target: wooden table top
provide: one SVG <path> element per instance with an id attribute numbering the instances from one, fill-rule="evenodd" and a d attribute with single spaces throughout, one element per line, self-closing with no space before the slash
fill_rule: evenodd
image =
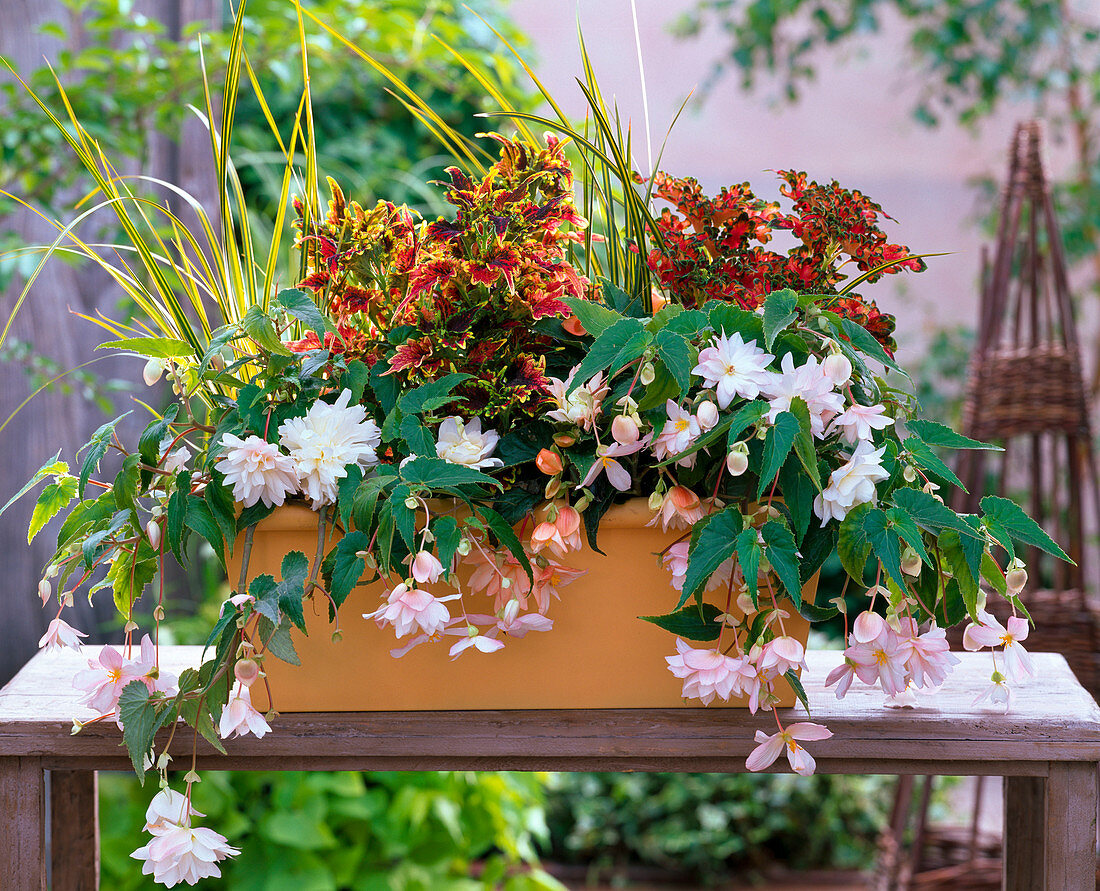
<path id="1" fill-rule="evenodd" d="M 279 714 L 272 722 L 273 732 L 262 740 L 249 737 L 227 741 L 228 756 L 219 754 L 199 739 L 199 767 L 209 769 L 469 769 L 742 771 L 756 730 L 774 731 L 770 715 L 739 709 L 636 709 L 317 713 Z M 884 708 L 882 691 L 856 683 L 843 701 L 822 686 L 829 671 L 840 663 L 839 651 L 810 652 L 804 680 L 813 720 L 826 724 L 835 736 L 809 746 L 823 773 L 940 773 L 1045 776 L 1050 761 L 1100 761 L 1100 708 L 1080 685 L 1060 654 L 1033 654 L 1039 677 L 1018 689 L 1010 713 L 971 706 L 974 699 L 989 683 L 991 663 L 989 653 L 964 653 L 944 689 L 934 697 L 922 697 L 916 708 Z M 72 718 L 86 719 L 93 714 L 77 704 L 78 693 L 70 685 L 74 672 L 85 665 L 84 657 L 68 651 L 37 654 L 0 693 L 0 756 L 39 756 L 47 769 L 126 769 L 129 763 L 114 723 L 95 723 L 73 737 Z M 161 667 L 174 672 L 200 663 L 200 647 L 163 647 Z M 190 759 L 192 733 L 177 733 L 172 749 L 177 766 Z M 781 712 L 785 722 L 807 720 L 801 707 Z M 786 770 L 782 757 L 774 769 Z"/>

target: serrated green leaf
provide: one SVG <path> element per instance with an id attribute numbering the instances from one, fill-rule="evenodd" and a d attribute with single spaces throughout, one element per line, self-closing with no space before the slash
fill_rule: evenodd
<path id="1" fill-rule="evenodd" d="M 88 450 L 83 462 L 79 478 L 78 496 L 83 499 L 86 486 L 91 474 L 98 469 L 99 463 L 106 451 L 114 434 L 117 424 L 131 412 L 127 412 L 100 426 L 94 433 L 90 440 L 81 450 Z"/>
<path id="2" fill-rule="evenodd" d="M 1001 447 L 973 439 L 960 434 L 948 426 L 929 420 L 912 419 L 907 422 L 907 426 L 927 444 L 933 446 L 956 449 L 1003 451 Z"/>
<path id="3" fill-rule="evenodd" d="M 346 528 L 351 528 L 350 521 L 354 505 L 354 498 L 363 479 L 363 469 L 357 464 L 348 464 L 345 469 L 345 476 L 338 481 L 337 486 L 338 491 L 337 502 L 340 522 Z"/>
<path id="4" fill-rule="evenodd" d="M 349 404 L 354 405 L 360 404 L 371 377 L 371 369 L 359 359 L 350 362 L 340 377 L 340 385 L 342 389 L 348 389 L 352 395 Z M 391 375 L 387 380 L 393 383 L 397 383 Z"/>
<path id="5" fill-rule="evenodd" d="M 914 549 L 923 562 L 927 565 L 931 565 L 931 560 L 924 544 L 922 534 L 913 519 L 904 511 L 896 507 L 891 507 L 886 510 L 886 514 L 899 536 Z"/>
<path id="6" fill-rule="evenodd" d="M 428 488 L 436 488 L 474 484 L 490 485 L 499 490 L 503 489 L 502 484 L 490 476 L 476 469 L 434 457 L 418 456 L 403 466 L 399 471 L 402 479 L 410 485 Z"/>
<path id="7" fill-rule="evenodd" d="M 124 687 L 118 700 L 119 716 L 124 726 L 123 740 L 140 781 L 144 782 L 146 756 L 151 753 L 152 746 L 157 730 L 166 723 L 174 711 L 164 699 L 152 699 L 149 689 L 141 681 L 133 680 Z"/>
<path id="8" fill-rule="evenodd" d="M 680 394 L 686 393 L 690 385 L 691 370 L 694 366 L 695 358 L 693 349 L 684 337 L 666 329 L 658 331 L 655 338 L 659 357 L 678 385 Z"/>
<path id="9" fill-rule="evenodd" d="M 477 513 L 500 543 L 506 547 L 519 563 L 533 583 L 533 572 L 528 558 L 522 544 L 512 527 L 496 511 L 486 507 L 478 506 Z"/>
<path id="10" fill-rule="evenodd" d="M 765 298 L 763 317 L 763 330 L 766 348 L 771 350 L 779 333 L 785 329 L 798 318 L 797 308 L 798 302 L 796 293 L 789 289 L 785 289 L 772 292 Z"/>
<path id="11" fill-rule="evenodd" d="M 810 709 L 808 698 L 805 690 L 795 669 L 789 669 L 784 675 L 796 697 L 808 714 Z"/>
<path id="12" fill-rule="evenodd" d="M 840 525 L 837 552 L 845 571 L 856 582 L 862 585 L 866 564 L 871 552 L 871 545 L 867 539 L 862 521 L 864 516 L 872 507 L 868 504 L 862 504 L 848 512 Z"/>
<path id="13" fill-rule="evenodd" d="M 981 535 L 964 522 L 961 517 L 932 495 L 919 489 L 911 488 L 902 488 L 895 491 L 892 496 L 893 503 L 908 514 L 918 526 L 937 535 L 945 528 L 954 529 L 964 536 L 981 539 Z"/>
<path id="14" fill-rule="evenodd" d="M 794 441 L 795 452 L 809 480 L 817 492 L 822 491 L 816 451 L 808 407 L 803 399 L 796 397 L 791 400 L 788 411 L 796 417 L 799 423 L 799 429 Z"/>
<path id="15" fill-rule="evenodd" d="M 611 308 L 586 299 L 570 297 L 566 297 L 562 300 L 570 309 L 590 336 L 596 339 L 608 328 L 625 317 Z"/>
<path id="16" fill-rule="evenodd" d="M 248 592 L 255 600 L 254 607 L 257 613 L 267 617 L 273 624 L 278 622 L 280 617 L 279 600 L 279 588 L 278 583 L 272 575 L 266 573 L 257 576 L 249 583 Z M 213 642 L 208 640 L 207 647 Z"/>
<path id="17" fill-rule="evenodd" d="M 801 606 L 801 586 L 796 543 L 791 530 L 783 523 L 777 520 L 768 520 L 761 529 L 761 534 L 764 540 L 764 554 L 796 609 Z"/>
<path id="18" fill-rule="evenodd" d="M 327 331 L 334 330 L 332 324 L 328 322 L 316 304 L 305 291 L 296 288 L 281 290 L 274 301 L 274 305 L 300 321 L 309 329 L 315 332 L 323 342 L 324 336 Z"/>
<path id="19" fill-rule="evenodd" d="M 882 346 L 868 330 L 853 320 L 842 318 L 831 313 L 824 314 L 837 322 L 841 331 L 857 350 L 873 358 L 881 364 L 907 377 L 909 377 L 886 352 Z"/>
<path id="20" fill-rule="evenodd" d="M 211 481 L 205 486 L 203 498 L 227 545 L 230 554 L 232 552 L 237 533 L 237 525 L 236 506 L 230 489 L 225 485 L 224 476 L 220 471 L 214 470 L 211 474 Z"/>
<path id="21" fill-rule="evenodd" d="M 740 334 L 744 342 L 760 341 L 764 338 L 763 321 L 761 316 L 743 309 L 735 304 L 723 301 L 714 301 L 709 311 L 709 325 L 718 333 L 727 337 L 735 333 Z"/>
<path id="22" fill-rule="evenodd" d="M 1074 563 L 1056 542 L 1033 520 L 1017 505 L 1009 499 L 990 495 L 981 499 L 980 505 L 984 518 L 1000 525 L 1015 540 L 1040 549 L 1046 553 L 1070 563 Z"/>
<path id="23" fill-rule="evenodd" d="M 435 538 L 437 557 L 447 572 L 462 538 L 462 533 L 455 518 L 451 516 L 443 516 L 434 520 L 431 525 L 431 530 Z"/>
<path id="24" fill-rule="evenodd" d="M 733 447 L 744 430 L 757 423 L 770 409 L 769 403 L 761 399 L 747 403 L 743 406 L 733 415 L 728 430 L 728 444 L 729 450 Z"/>
<path id="25" fill-rule="evenodd" d="M 292 355 L 291 351 L 282 343 L 272 320 L 258 304 L 251 304 L 239 323 L 247 335 L 259 346 L 268 352 L 277 355 L 288 356 Z"/>
<path id="26" fill-rule="evenodd" d="M 906 438 L 903 443 L 904 448 L 908 451 L 913 462 L 924 469 L 958 487 L 963 491 L 967 491 L 961 480 L 955 474 L 934 452 L 930 446 L 914 434 Z"/>
<path id="27" fill-rule="evenodd" d="M 900 559 L 901 553 L 900 538 L 885 512 L 877 507 L 862 513 L 861 519 L 864 537 L 871 546 L 872 552 L 896 583 L 903 588 L 907 585 L 907 580 L 902 572 Z"/>
<path id="28" fill-rule="evenodd" d="M 370 544 L 370 536 L 361 531 L 350 531 L 337 544 L 334 550 L 334 560 L 328 590 L 337 608 L 343 603 L 362 577 L 365 569 L 365 560 L 356 553 L 367 550 Z"/>
<path id="29" fill-rule="evenodd" d="M 196 496 L 189 496 L 186 503 L 186 515 L 185 522 L 187 527 L 201 536 L 210 544 L 218 558 L 224 571 L 226 564 L 223 534 L 220 527 L 214 519 L 204 500 Z"/>
<path id="30" fill-rule="evenodd" d="M 278 605 L 282 612 L 304 633 L 306 631 L 304 618 L 303 599 L 306 593 L 304 589 L 309 570 L 309 562 L 303 551 L 290 551 L 284 557 L 281 564 L 281 579 L 278 586 Z"/>
<path id="31" fill-rule="evenodd" d="M 258 622 L 261 639 L 267 642 L 266 652 L 292 665 L 300 665 L 301 663 L 293 644 L 290 632 L 290 622 L 285 616 L 277 626 L 273 626 L 264 616 Z"/>
<path id="32" fill-rule="evenodd" d="M 653 340 L 653 335 L 648 332 L 641 321 L 631 318 L 622 318 L 606 329 L 589 348 L 584 358 L 573 374 L 570 391 L 583 385 L 595 375 L 608 370 L 612 372 L 617 371 L 619 367 L 642 356 L 645 351 Z"/>
<path id="33" fill-rule="evenodd" d="M 782 412 L 777 417 L 774 424 L 768 428 L 765 440 L 763 457 L 758 486 L 757 497 L 761 496 L 772 486 L 776 476 L 792 449 L 801 426 L 796 416 L 790 412 Z"/>
<path id="34" fill-rule="evenodd" d="M 168 433 L 171 424 L 179 413 L 179 403 L 173 403 L 166 410 L 163 416 L 150 423 L 142 433 L 139 439 L 139 452 L 143 461 L 152 466 L 156 466 L 160 457 L 160 445 Z"/>
<path id="35" fill-rule="evenodd" d="M 701 594 L 706 584 L 722 563 L 735 556 L 737 536 L 743 529 L 742 517 L 736 506 L 731 505 L 716 513 L 710 515 L 698 524 L 693 532 L 684 582 L 676 609 L 680 610 L 688 600 Z"/>
<path id="36" fill-rule="evenodd" d="M 50 461 L 46 462 L 16 494 L 10 498 L 6 504 L 0 510 L 1 516 L 7 509 L 24 495 L 41 482 L 51 476 L 57 477 L 68 473 L 70 467 L 66 462 L 59 460 L 60 450 Z"/>
<path id="37" fill-rule="evenodd" d="M 742 571 L 742 575 L 753 603 L 754 607 L 758 606 L 758 597 L 759 567 L 763 552 L 758 539 L 758 530 L 751 526 L 743 529 L 737 536 L 735 542 L 736 555 Z"/>
<path id="38" fill-rule="evenodd" d="M 709 603 L 694 604 L 665 615 L 653 616 L 639 616 L 642 620 L 653 624 L 681 638 L 696 641 L 710 641 L 718 639 L 722 625 L 716 620 L 722 613 L 717 607 Z"/>
<path id="39" fill-rule="evenodd" d="M 427 429 L 423 426 L 415 415 L 406 415 L 401 420 L 399 427 L 400 434 L 407 444 L 410 455 L 435 457 L 436 453 L 436 443 Z"/>
<path id="40" fill-rule="evenodd" d="M 425 383 L 416 388 L 401 395 L 397 403 L 400 411 L 406 414 L 416 414 L 433 411 L 457 401 L 465 401 L 464 397 L 453 396 L 453 390 L 473 376 L 463 373 L 447 374 L 436 380 Z"/>
<path id="41" fill-rule="evenodd" d="M 75 477 L 65 476 L 45 487 L 39 497 L 33 510 L 27 536 L 27 543 L 30 544 L 44 526 L 76 497 L 78 484 Z"/>

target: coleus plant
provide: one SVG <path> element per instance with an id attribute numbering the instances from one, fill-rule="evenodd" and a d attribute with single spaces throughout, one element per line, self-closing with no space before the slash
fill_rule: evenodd
<path id="1" fill-rule="evenodd" d="M 192 823 L 190 770 L 182 793 L 169 787 L 167 746 L 154 750 L 157 730 L 187 724 L 219 750 L 228 736 L 277 732 L 250 700 L 268 658 L 297 662 L 290 629 L 305 631 L 304 599 L 323 598 L 338 622 L 371 620 L 394 633 L 397 658 L 416 645 L 490 653 L 552 628 L 552 599 L 579 575 L 568 560 L 584 543 L 598 549 L 600 520 L 617 499 L 648 498 L 655 524 L 681 535 L 655 558 L 654 572 L 669 572 L 669 612 L 647 619 L 671 631 L 668 668 L 701 703 L 744 696 L 751 710 L 772 712 L 778 731 L 759 734 L 747 767 L 762 770 L 784 752 L 799 774 L 815 768 L 805 744 L 831 735 L 812 721 L 783 724 L 774 706 L 781 678 L 799 693 L 805 650 L 784 628 L 793 611 L 820 622 L 845 611 L 845 593 L 822 605 L 803 601 L 801 590 L 833 552 L 866 605 L 846 625 L 845 660 L 829 681 L 842 696 L 856 679 L 898 697 L 943 685 L 954 662 L 943 629 L 968 619 L 967 647 L 995 649 L 989 698 L 1006 703 L 1010 684 L 1030 675 L 1019 542 L 1067 559 L 1045 532 L 1007 498 L 985 497 L 979 515 L 958 514 L 943 503 L 940 485 L 961 485 L 937 450 L 990 447 L 918 417 L 893 355 L 893 321 L 851 289 L 902 267 L 920 271 L 924 262 L 888 241 L 876 222 L 882 210 L 858 193 L 784 174 L 795 212 L 787 216 L 739 187 L 711 201 L 691 182 L 656 176 L 654 194 L 677 205 L 651 220 L 649 264 L 658 290 L 641 294 L 625 280 L 590 277 L 588 221 L 577 209 L 565 141 L 498 137 L 499 158 L 481 173 L 450 167 L 444 193 L 454 214 L 430 222 L 386 201 L 366 211 L 333 185 L 327 214 L 310 193 L 298 203 L 299 284 L 268 300 L 238 258 L 223 265 L 236 274 L 202 283 L 212 293 L 252 286 L 251 300 L 223 306 L 225 325 L 189 328 L 181 311 L 157 329 L 103 322 L 115 336 L 104 345 L 144 358 L 147 384 L 168 375 L 177 399 L 127 448 L 114 419 L 95 432 L 73 467 L 55 455 L 15 498 L 46 482 L 33 511 L 29 539 L 67 510 L 38 592 L 57 611 L 41 644 L 79 649 L 81 633 L 63 618 L 78 592 L 110 590 L 124 625 L 124 647 L 103 647 L 74 680 L 98 720 L 117 720 L 139 777 L 154 769 L 162 782 L 146 819 L 151 841 L 133 853 L 156 880 L 170 885 L 218 874 L 218 861 L 237 852 L 221 835 Z M 239 547 L 242 567 L 206 641 L 206 661 L 174 678 L 159 670 L 163 560 L 184 557 L 195 538 L 208 542 L 220 564 Z M 284 555 L 279 578 L 248 573 L 253 529 L 275 508 L 294 500 L 318 511 L 318 548 Z M 385 583 L 376 610 L 349 618 L 341 610 L 354 586 L 373 579 Z M 774 228 L 791 228 L 801 243 L 785 257 L 759 249 Z M 1015 613 L 1004 628 L 983 607 L 986 596 L 1007 596 Z M 181 249 L 177 274 L 196 293 L 200 272 Z M 157 254 L 132 226 L 133 247 L 158 270 Z M 245 241 L 229 213 L 224 245 Z M 114 479 L 101 479 L 108 453 L 118 457 Z M 230 168 L 223 147 L 215 147 L 224 184 Z M 862 273 L 844 286 L 846 256 Z M 135 197 L 120 194 L 108 202 L 114 211 Z M 717 588 L 722 609 L 703 598 Z M 158 297 L 173 309 L 170 285 Z"/>

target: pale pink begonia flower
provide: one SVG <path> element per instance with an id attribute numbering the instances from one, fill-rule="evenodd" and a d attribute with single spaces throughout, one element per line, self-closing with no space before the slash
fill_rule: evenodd
<path id="1" fill-rule="evenodd" d="M 584 488 L 591 485 L 601 472 L 606 472 L 609 483 L 619 491 L 627 491 L 631 485 L 631 475 L 617 459 L 636 453 L 649 444 L 652 434 L 648 434 L 633 444 L 625 445 L 615 442 L 609 445 L 598 445 L 596 451 L 596 456 L 586 475 L 576 488 Z"/>
<path id="2" fill-rule="evenodd" d="M 875 483 L 886 479 L 890 476 L 881 463 L 886 447 L 875 450 L 872 442 L 862 441 L 847 462 L 832 472 L 828 486 L 813 501 L 813 511 L 824 527 L 831 519 L 843 520 L 849 511 L 862 503 L 873 503 L 877 498 Z"/>
<path id="3" fill-rule="evenodd" d="M 842 663 L 831 671 L 826 678 L 824 686 L 827 688 L 837 683 L 835 694 L 838 700 L 843 699 L 850 687 L 853 680 L 856 676 L 857 665 L 845 654 Z"/>
<path id="4" fill-rule="evenodd" d="M 570 391 L 578 365 L 571 370 L 565 381 L 552 377 L 548 378 L 548 393 L 557 408 L 547 413 L 548 417 L 559 422 L 573 424 L 587 431 L 591 431 L 601 411 L 602 402 L 610 390 L 602 373 L 595 375 L 585 384 Z"/>
<path id="5" fill-rule="evenodd" d="M 188 447 L 181 444 L 169 453 L 165 454 L 176 440 L 173 435 L 169 434 L 160 442 L 159 447 L 162 457 L 159 464 L 160 468 L 170 474 L 174 475 L 185 469 L 192 455 Z"/>
<path id="6" fill-rule="evenodd" d="M 437 582 L 443 572 L 443 566 L 437 557 L 429 551 L 423 550 L 409 558 L 411 575 L 420 584 L 429 583 L 433 584 Z"/>
<path id="7" fill-rule="evenodd" d="M 682 697 L 698 699 L 707 705 L 717 697 L 726 700 L 740 692 L 742 658 L 724 655 L 715 648 L 693 648 L 681 638 L 676 638 L 677 654 L 666 658 L 670 672 L 676 677 L 683 680 Z"/>
<path id="8" fill-rule="evenodd" d="M 298 492 L 298 478 L 293 460 L 279 451 L 279 447 L 253 434 L 243 439 L 226 432 L 220 439 L 224 452 L 217 460 L 217 469 L 224 474 L 226 485 L 231 487 L 234 499 L 246 507 L 250 507 L 261 501 L 268 507 L 283 505 L 286 495 Z"/>
<path id="9" fill-rule="evenodd" d="M 498 631 L 513 637 L 521 638 L 531 631 L 548 631 L 552 629 L 553 621 L 543 615 L 536 613 L 521 614 L 519 600 L 514 598 L 506 606 L 499 617 L 495 617 L 496 629 L 489 635 L 496 636 L 494 632 Z M 493 621 L 494 617 L 488 617 L 489 621 Z"/>
<path id="10" fill-rule="evenodd" d="M 791 724 L 774 734 L 770 735 L 758 730 L 755 735 L 756 747 L 746 760 L 746 768 L 751 771 L 761 771 L 773 764 L 780 754 L 785 752 L 791 767 L 798 774 L 804 776 L 812 775 L 816 768 L 816 762 L 800 743 L 827 739 L 834 735 L 825 726 L 811 722 L 799 722 Z"/>
<path id="11" fill-rule="evenodd" d="M 265 719 L 252 705 L 249 686 L 237 683 L 229 701 L 223 708 L 219 724 L 219 732 L 222 740 L 233 736 L 238 737 L 251 733 L 259 739 L 272 730 Z"/>
<path id="12" fill-rule="evenodd" d="M 192 827 L 188 824 L 180 825 L 168 824 L 162 828 L 152 830 L 153 838 L 144 846 L 131 853 L 132 858 L 143 861 L 142 870 L 143 875 L 153 874 L 153 880 L 170 888 L 182 882 L 193 885 L 204 878 L 214 878 L 222 876 L 218 862 L 240 853 L 239 849 L 229 846 L 225 837 L 206 827 Z"/>
<path id="13" fill-rule="evenodd" d="M 311 405 L 309 411 L 302 417 L 288 419 L 281 424 L 278 431 L 281 444 L 292 458 L 302 492 L 310 498 L 314 511 L 337 500 L 339 481 L 347 476 L 347 466 L 354 464 L 365 470 L 378 464 L 376 451 L 381 441 L 381 430 L 368 415 L 363 405 L 350 405 L 351 391 L 344 388 L 333 405 L 319 400 Z"/>
<path id="14" fill-rule="evenodd" d="M 905 619 L 900 622 L 899 644 L 902 651 L 909 676 L 914 684 L 923 688 L 937 688 L 944 683 L 953 666 L 959 663 L 958 657 L 951 653 L 945 630 L 933 624 L 924 634 L 919 634 L 916 622 L 911 619 Z"/>
<path id="15" fill-rule="evenodd" d="M 895 423 L 893 418 L 887 417 L 885 407 L 881 404 L 866 406 L 859 404 L 853 404 L 833 420 L 828 433 L 839 431 L 845 441 L 855 446 L 861 441 L 872 440 L 874 430 L 881 430 Z"/>
<path id="16" fill-rule="evenodd" d="M 39 648 L 43 648 L 48 652 L 55 649 L 71 648 L 79 653 L 81 649 L 80 638 L 88 637 L 87 634 L 72 627 L 58 616 L 50 622 L 46 632 L 40 639 L 38 643 Z"/>
<path id="17" fill-rule="evenodd" d="M 675 456 L 687 450 L 702 433 L 702 429 L 697 418 L 687 409 L 679 407 L 673 399 L 667 399 L 666 404 L 667 420 L 658 436 L 653 442 L 653 454 L 660 460 Z"/>
<path id="18" fill-rule="evenodd" d="M 823 373 L 832 382 L 835 387 L 841 387 L 851 379 L 853 368 L 849 359 L 841 353 L 831 353 L 822 362 Z"/>
<path id="19" fill-rule="evenodd" d="M 988 701 L 992 705 L 1000 707 L 1006 713 L 1011 707 L 1013 695 L 1011 689 L 1006 682 L 1006 678 L 1000 673 L 995 671 L 992 676 L 990 685 L 981 692 L 972 702 L 972 706 L 975 707 Z"/>
<path id="20" fill-rule="evenodd" d="M 175 693 L 176 677 L 170 673 L 159 671 L 156 665 L 156 649 L 147 633 L 142 639 L 138 658 L 131 660 L 125 659 L 119 651 L 108 645 L 102 647 L 97 657 L 88 660 L 89 668 L 78 672 L 73 679 L 74 688 L 84 691 L 84 695 L 77 701 L 102 714 L 117 714 L 118 701 L 124 688 L 134 680 L 141 681 L 150 692 Z"/>
<path id="21" fill-rule="evenodd" d="M 875 640 L 865 643 L 858 642 L 852 637 L 851 644 L 844 652 L 846 659 L 853 663 L 855 673 L 863 683 L 870 685 L 878 683 L 887 694 L 894 695 L 904 690 L 907 682 L 906 673 L 906 660 L 910 651 L 902 649 L 898 636 L 888 627 L 884 626 L 882 632 Z"/>
<path id="22" fill-rule="evenodd" d="M 710 345 L 700 351 L 697 365 L 692 369 L 692 373 L 702 378 L 706 388 L 716 388 L 718 404 L 723 410 L 737 397 L 754 400 L 768 381 L 767 367 L 775 358 L 760 348 L 755 340 L 746 343 L 738 332 L 727 337 L 723 333 L 714 337 Z"/>
<path id="23" fill-rule="evenodd" d="M 781 635 L 764 644 L 758 664 L 760 670 L 765 673 L 784 674 L 791 669 L 800 669 L 805 667 L 805 646 L 794 637 Z"/>
<path id="24" fill-rule="evenodd" d="M 150 831 L 166 828 L 169 824 L 184 825 L 188 823 L 191 816 L 205 816 L 193 807 L 186 795 L 168 788 L 164 788 L 153 797 L 146 811 L 146 824 L 143 830 Z"/>
<path id="25" fill-rule="evenodd" d="M 806 403 L 810 418 L 811 433 L 818 438 L 824 438 L 826 425 L 844 409 L 843 397 L 834 391 L 834 383 L 826 375 L 816 356 L 810 356 L 805 364 L 795 368 L 793 354 L 788 353 L 781 361 L 781 373 L 770 373 L 761 391 L 768 398 L 770 408 L 767 417 L 768 424 L 774 424 L 779 415 L 790 410 L 793 399 L 800 398 Z"/>
<path id="26" fill-rule="evenodd" d="M 456 415 L 444 419 L 438 430 L 436 449 L 437 457 L 449 462 L 480 470 L 503 467 L 503 460 L 492 455 L 499 441 L 499 433 L 493 429 L 482 431 L 480 416 L 466 422 Z"/>
<path id="27" fill-rule="evenodd" d="M 476 628 L 469 626 L 468 631 L 462 632 L 463 637 L 449 649 L 449 654 L 453 660 L 472 646 L 482 653 L 489 653 L 497 651 L 504 647 L 504 643 L 498 639 L 480 634 Z"/>
<path id="28" fill-rule="evenodd" d="M 1017 682 L 1034 676 L 1035 670 L 1030 656 L 1020 642 L 1028 638 L 1029 628 L 1027 620 L 1021 617 L 1013 616 L 1007 620 L 1007 628 L 988 612 L 980 611 L 978 624 L 970 623 L 964 633 L 964 647 L 969 650 L 976 650 L 987 646 L 992 647 L 1003 646 L 1005 659 L 1006 672 L 1010 680 Z"/>
<path id="29" fill-rule="evenodd" d="M 422 631 L 431 638 L 441 636 L 450 617 L 445 601 L 457 599 L 457 593 L 440 599 L 423 589 L 410 587 L 404 583 L 400 583 L 389 592 L 386 603 L 373 612 L 363 614 L 363 618 L 376 620 L 381 627 L 388 623 L 394 627 L 396 637 L 401 638 L 417 630 Z"/>
<path id="30" fill-rule="evenodd" d="M 683 486 L 677 485 L 670 488 L 664 495 L 658 513 L 645 525 L 652 526 L 660 522 L 663 531 L 690 528 L 708 513 L 697 494 Z"/>

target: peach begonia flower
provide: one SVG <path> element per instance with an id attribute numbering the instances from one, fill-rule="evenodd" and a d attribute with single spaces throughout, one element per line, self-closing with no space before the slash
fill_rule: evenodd
<path id="1" fill-rule="evenodd" d="M 683 680 L 682 697 L 700 699 L 704 705 L 709 704 L 716 696 L 725 701 L 741 692 L 741 669 L 743 660 L 739 657 L 725 656 L 715 648 L 693 648 L 678 636 L 676 642 L 677 654 L 666 658 L 670 672 L 676 677 Z"/>
<path id="2" fill-rule="evenodd" d="M 926 632 L 919 634 L 917 623 L 911 619 L 903 619 L 900 624 L 899 643 L 911 681 L 919 687 L 932 688 L 941 686 L 945 681 L 953 666 L 959 663 L 959 659 L 951 653 L 944 629 L 932 624 Z"/>
<path id="3" fill-rule="evenodd" d="M 217 467 L 224 475 L 226 485 L 232 488 L 233 498 L 245 507 L 250 507 L 261 501 L 267 508 L 284 504 L 286 495 L 295 493 L 298 489 L 298 477 L 293 459 L 281 453 L 278 446 L 255 435 L 242 439 L 226 432 L 219 440 L 225 451 L 217 460 Z"/>
<path id="4" fill-rule="evenodd" d="M 792 769 L 801 776 L 811 776 L 816 768 L 816 760 L 798 743 L 828 739 L 833 735 L 825 726 L 811 722 L 796 722 L 774 734 L 769 735 L 761 731 L 756 731 L 755 740 L 758 744 L 746 761 L 747 769 L 754 772 L 766 769 L 785 751 Z"/>
<path id="5" fill-rule="evenodd" d="M 530 536 L 530 548 L 532 553 L 538 553 L 548 548 L 555 554 L 561 557 L 565 556 L 567 549 L 555 523 L 543 522 L 536 525 Z"/>
<path id="6" fill-rule="evenodd" d="M 265 719 L 253 706 L 251 702 L 250 688 L 238 682 L 229 701 L 223 709 L 219 724 L 219 732 L 222 739 L 241 736 L 251 733 L 259 739 L 272 730 Z"/>
<path id="7" fill-rule="evenodd" d="M 565 506 L 559 509 L 554 524 L 567 551 L 579 550 L 582 546 L 581 531 L 582 518 L 579 512 L 571 506 Z"/>
<path id="8" fill-rule="evenodd" d="M 663 531 L 690 528 L 707 514 L 707 510 L 695 493 L 685 487 L 677 485 L 669 489 L 663 497 L 659 511 L 646 525 L 651 526 L 660 521 Z"/>
<path id="9" fill-rule="evenodd" d="M 38 644 L 39 648 L 44 648 L 47 652 L 56 649 L 70 648 L 78 652 L 81 650 L 80 638 L 88 637 L 87 634 L 72 627 L 58 616 L 50 622 L 46 632 L 40 639 Z"/>

